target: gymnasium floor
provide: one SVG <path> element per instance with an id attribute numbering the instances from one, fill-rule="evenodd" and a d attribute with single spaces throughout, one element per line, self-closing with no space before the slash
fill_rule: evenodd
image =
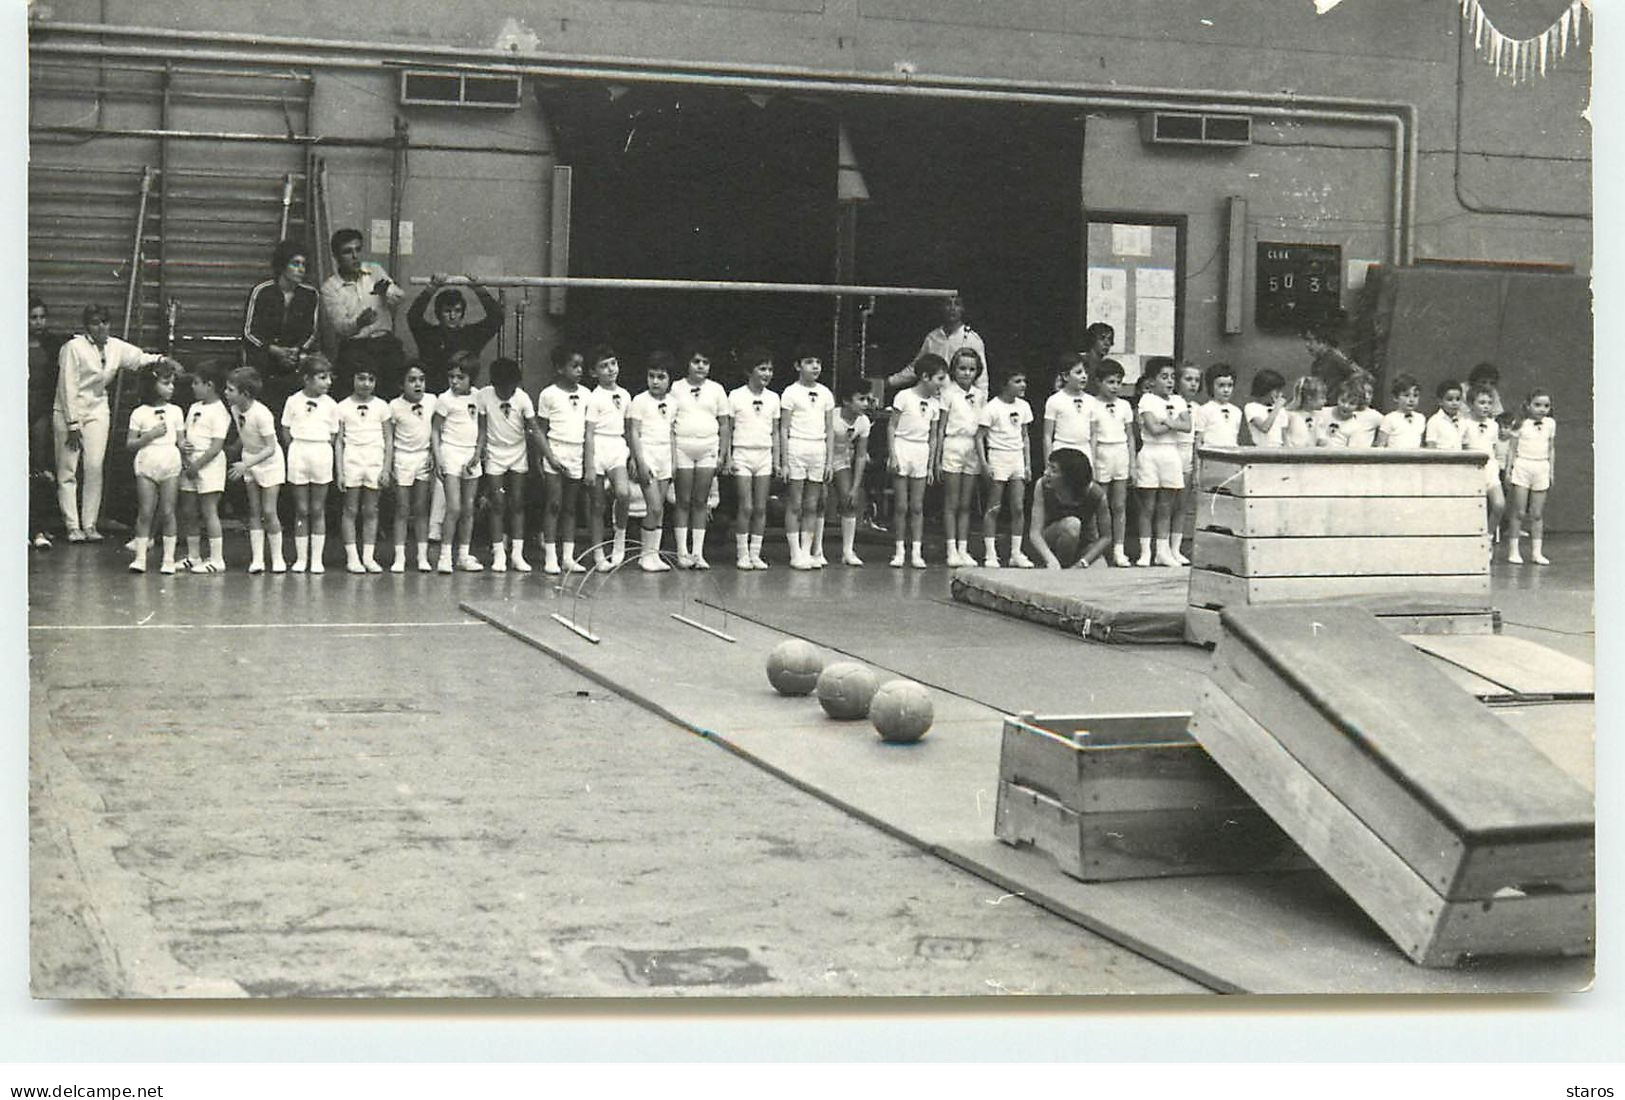
<path id="1" fill-rule="evenodd" d="M 999 706 L 1056 709 L 1168 709 L 1200 682 L 1207 655 L 1190 647 L 1104 647 L 948 603 L 946 570 L 832 570 L 609 577 L 583 602 L 562 599 L 541 575 L 373 576 L 245 576 L 129 577 L 124 553 L 111 545 L 64 548 L 30 557 L 31 851 L 34 994 L 47 997 L 957 995 L 1204 992 L 1201 986 L 877 830 L 612 694 L 459 610 L 461 602 L 509 597 L 552 602 L 580 618 L 619 599 L 712 599 L 749 614 L 793 615 L 870 657 L 938 661 L 956 689 Z M 1496 601 L 1511 632 L 1589 661 L 1594 637 L 1589 538 L 1552 538 L 1553 568 L 1496 566 Z"/>

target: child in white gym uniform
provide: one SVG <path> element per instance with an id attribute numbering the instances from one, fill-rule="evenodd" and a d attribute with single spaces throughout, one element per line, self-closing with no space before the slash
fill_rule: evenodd
<path id="1" fill-rule="evenodd" d="M 333 440 L 338 430 L 338 405 L 328 394 L 332 384 L 333 368 L 323 356 L 311 355 L 302 360 L 303 389 L 289 396 L 280 417 L 289 478 L 295 505 L 295 560 L 291 571 L 324 574 L 323 554 L 325 549 L 326 501 L 334 470 Z"/>
<path id="2" fill-rule="evenodd" d="M 644 497 L 645 511 L 641 521 L 639 567 L 646 572 L 666 572 L 671 568 L 661 557 L 664 511 L 674 466 L 672 424 L 676 405 L 670 394 L 670 379 L 676 363 L 668 351 L 658 350 L 649 354 L 645 369 L 646 390 L 634 397 L 628 416 L 628 439 L 634 471 Z"/>
<path id="3" fill-rule="evenodd" d="M 193 573 L 217 573 L 225 570 L 219 509 L 219 503 L 225 487 L 227 464 L 224 449 L 231 426 L 230 414 L 221 398 L 225 385 L 226 367 L 218 361 L 209 361 L 199 367 L 193 375 L 193 391 L 196 399 L 189 408 L 181 445 L 182 469 L 178 499 L 181 525 L 187 541 L 187 558 L 180 564 Z M 205 558 L 199 533 L 200 519 L 203 532 L 209 538 L 210 556 Z"/>
<path id="4" fill-rule="evenodd" d="M 1186 562 L 1181 550 L 1185 529 L 1189 521 L 1195 487 L 1196 439 L 1195 421 L 1203 383 L 1202 369 L 1196 363 L 1184 362 L 1177 366 L 1175 393 L 1186 402 L 1189 418 L 1186 427 L 1175 432 L 1176 446 L 1180 454 L 1182 476 L 1184 485 L 1175 498 L 1171 520 L 1170 547 L 1176 560 Z"/>
<path id="5" fill-rule="evenodd" d="M 721 385 L 709 378 L 711 359 L 708 349 L 693 345 L 684 352 L 685 378 L 672 387 L 676 412 L 673 423 L 675 442 L 675 490 L 674 529 L 679 567 L 706 570 L 711 567 L 704 557 L 705 536 L 711 505 L 711 493 L 717 469 L 731 467 L 732 415 L 727 396 Z"/>
<path id="6" fill-rule="evenodd" d="M 138 509 L 132 548 L 135 556 L 129 567 L 131 572 L 145 573 L 155 515 L 158 520 L 162 543 L 161 574 L 175 574 L 176 523 L 175 503 L 182 462 L 178 443 L 183 422 L 182 411 L 172 403 L 175 373 L 171 362 L 162 361 L 141 366 L 138 378 L 138 406 L 131 412 L 126 445 L 133 452 Z"/>
<path id="7" fill-rule="evenodd" d="M 939 394 L 949 378 L 947 363 L 941 356 L 927 352 L 917 357 L 909 369 L 918 378 L 914 385 L 895 395 L 888 424 L 888 470 L 893 474 L 895 539 L 891 568 L 901 568 L 905 563 L 905 525 L 912 544 L 912 554 L 906 562 L 914 568 L 927 568 L 923 553 L 923 500 L 928 484 L 935 478 L 943 431 Z"/>
<path id="8" fill-rule="evenodd" d="M 1260 447 L 1279 447 L 1284 446 L 1289 416 L 1285 408 L 1285 379 L 1277 372 L 1267 368 L 1258 371 L 1253 377 L 1250 388 L 1251 399 L 1244 407 L 1244 417 L 1249 428 L 1252 445 Z"/>
<path id="9" fill-rule="evenodd" d="M 1325 408 L 1316 420 L 1316 445 L 1359 449 L 1373 447 L 1382 422 L 1382 416 L 1367 405 L 1367 385 L 1362 378 L 1352 377 L 1344 382 L 1338 391 L 1336 404 Z"/>
<path id="10" fill-rule="evenodd" d="M 338 403 L 339 428 L 334 445 L 339 490 L 343 495 L 341 535 L 346 555 L 347 570 L 351 573 L 380 573 L 384 570 L 375 557 L 379 496 L 385 484 L 386 471 L 393 472 L 393 435 L 389 405 L 376 395 L 376 374 L 369 364 L 360 364 L 352 375 L 352 394 Z"/>
<path id="11" fill-rule="evenodd" d="M 1141 552 L 1136 565 L 1176 567 L 1188 563 L 1172 549 L 1170 534 L 1175 500 L 1184 483 L 1177 433 L 1188 429 L 1191 423 L 1189 406 L 1183 397 L 1175 393 L 1176 365 L 1168 357 L 1151 357 L 1147 362 L 1149 386 L 1138 402 L 1136 413 L 1143 440 L 1136 476 L 1139 536 Z"/>
<path id="12" fill-rule="evenodd" d="M 618 384 L 619 362 L 615 350 L 606 344 L 593 348 L 590 358 L 596 385 L 588 396 L 584 462 L 590 460 L 592 473 L 588 481 L 589 536 L 592 544 L 595 567 L 601 572 L 608 572 L 620 566 L 625 559 L 628 512 L 632 489 L 627 465 L 630 453 L 626 438 L 626 419 L 632 399 L 630 393 Z M 610 492 L 612 511 L 612 536 L 609 554 L 604 551 L 603 526 L 606 484 Z"/>
<path id="13" fill-rule="evenodd" d="M 1500 442 L 1501 428 L 1494 411 L 1499 398 L 1494 389 L 1482 382 L 1469 387 L 1467 398 L 1469 414 L 1460 424 L 1462 450 L 1481 452 L 1485 457 L 1485 482 L 1489 532 L 1499 533 L 1505 502 L 1501 479 L 1500 465 L 1495 456 Z"/>
<path id="14" fill-rule="evenodd" d="M 286 483 L 286 461 L 277 438 L 275 419 L 270 410 L 258 400 L 262 382 L 259 372 L 251 367 L 239 367 L 230 373 L 225 389 L 225 399 L 235 421 L 241 446 L 240 458 L 228 469 L 228 479 L 243 482 L 248 501 L 247 527 L 251 553 L 249 574 L 264 573 L 266 544 L 269 540 L 272 573 L 286 572 L 278 505 L 280 487 Z"/>
<path id="15" fill-rule="evenodd" d="M 952 568 L 975 565 L 968 549 L 971 535 L 971 513 L 976 486 L 981 470 L 977 436 L 986 399 L 977 383 L 983 371 L 982 360 L 975 348 L 967 346 L 954 351 L 950 360 L 950 380 L 942 394 L 944 424 L 940 466 L 944 487 L 943 510 L 947 565 Z"/>
<path id="16" fill-rule="evenodd" d="M 983 410 L 977 440 L 984 473 L 987 506 L 983 515 L 984 565 L 990 569 L 1001 566 L 997 552 L 997 526 L 1001 511 L 1001 497 L 1008 501 L 1010 530 L 1010 566 L 1018 568 L 1033 568 L 1034 564 L 1022 552 L 1026 490 L 1030 477 L 1029 426 L 1035 418 L 1025 397 L 1027 378 L 1025 371 L 1015 370 L 1005 376 L 997 396 L 990 398 Z"/>
<path id="17" fill-rule="evenodd" d="M 545 491 L 542 530 L 545 573 L 586 572 L 574 557 L 578 497 L 585 470 L 585 446 L 588 391 L 579 384 L 585 363 L 581 353 L 561 345 L 553 351 L 553 381 L 540 391 L 535 407 L 541 431 L 539 442 Z"/>
<path id="18" fill-rule="evenodd" d="M 1377 433 L 1376 446 L 1400 449 L 1423 449 L 1426 420 L 1417 410 L 1421 399 L 1420 383 L 1410 374 L 1401 373 L 1394 378 L 1390 388 L 1395 407 L 1383 417 Z"/>
<path id="19" fill-rule="evenodd" d="M 832 422 L 835 444 L 832 466 L 832 491 L 841 529 L 843 565 L 862 568 L 863 563 L 855 550 L 855 536 L 862 494 L 863 478 L 868 462 L 868 448 L 872 425 L 867 413 L 870 396 L 867 387 L 861 380 L 845 384 L 842 391 L 839 406 Z"/>
<path id="20" fill-rule="evenodd" d="M 1438 407 L 1434 413 L 1428 417 L 1424 434 L 1424 447 L 1429 449 L 1458 450 L 1462 449 L 1462 431 L 1461 412 L 1464 401 L 1464 388 L 1459 381 L 1447 379 L 1439 383 L 1435 390 Z"/>
<path id="21" fill-rule="evenodd" d="M 774 368 L 770 353 L 762 347 L 746 347 L 741 357 L 747 369 L 746 382 L 728 394 L 732 423 L 732 472 L 735 479 L 737 510 L 735 522 L 736 570 L 751 570 L 768 567 L 761 555 L 765 538 L 766 508 L 772 476 L 785 476 L 784 453 L 779 430 L 782 414 L 781 398 L 770 389 Z M 785 523 L 790 542 L 792 566 L 798 559 L 791 518 L 787 512 Z"/>
<path id="22" fill-rule="evenodd" d="M 489 372 L 490 384 L 479 391 L 486 434 L 482 464 L 488 501 L 493 572 L 505 572 L 510 566 L 519 573 L 533 570 L 523 554 L 525 535 L 525 485 L 529 467 L 529 440 L 539 433 L 534 404 L 519 386 L 522 375 L 520 365 L 513 358 L 499 357 L 493 361 Z"/>
<path id="23" fill-rule="evenodd" d="M 438 396 L 431 423 L 432 444 L 445 492 L 445 519 L 437 569 L 440 574 L 453 573 L 453 544 L 457 547 L 456 568 L 469 572 L 480 572 L 484 568 L 471 551 L 476 496 L 482 473 L 482 456 L 485 448 L 486 428 L 479 400 L 472 387 L 475 362 L 466 357 L 454 360 L 448 366 L 448 390 Z"/>
<path id="24" fill-rule="evenodd" d="M 780 394 L 781 410 L 779 433 L 787 484 L 786 535 L 790 550 L 792 569 L 821 569 L 827 565 L 820 539 L 825 484 L 832 462 L 835 395 L 818 380 L 823 370 L 819 352 L 809 346 L 798 347 L 793 355 L 798 378 Z"/>
<path id="25" fill-rule="evenodd" d="M 396 504 L 393 524 L 394 554 L 390 569 L 392 573 L 404 573 L 406 569 L 406 541 L 409 518 L 415 535 L 418 572 L 430 572 L 433 568 L 428 555 L 428 539 L 433 486 L 437 478 L 430 430 L 437 398 L 425 392 L 426 374 L 421 363 L 413 362 L 404 374 L 402 394 L 389 402 L 393 440 L 393 480 L 395 487 Z"/>
<path id="26" fill-rule="evenodd" d="M 1236 373 L 1230 365 L 1216 362 L 1205 371 L 1204 381 L 1209 400 L 1196 408 L 1193 417 L 1197 446 L 1234 447 L 1238 445 L 1243 412 L 1231 402 L 1236 383 Z"/>
<path id="27" fill-rule="evenodd" d="M 1106 491 L 1111 518 L 1111 564 L 1115 567 L 1127 567 L 1130 563 L 1125 550 L 1128 509 L 1128 492 L 1135 464 L 1135 455 L 1132 405 L 1119 394 L 1126 374 L 1123 366 L 1115 360 L 1107 359 L 1099 367 L 1096 379 L 1100 392 L 1091 427 L 1094 448 L 1093 469 L 1096 482 Z"/>
<path id="28" fill-rule="evenodd" d="M 1508 489 L 1510 497 L 1505 538 L 1508 544 L 1507 562 L 1514 564 L 1523 564 L 1519 546 L 1520 522 L 1526 523 L 1531 542 L 1531 561 L 1537 565 L 1547 565 L 1551 562 L 1543 553 L 1544 505 L 1555 475 L 1555 420 L 1551 417 L 1552 399 L 1548 390 L 1538 388 L 1531 391 L 1525 400 L 1522 413 L 1513 426 L 1509 451 Z"/>

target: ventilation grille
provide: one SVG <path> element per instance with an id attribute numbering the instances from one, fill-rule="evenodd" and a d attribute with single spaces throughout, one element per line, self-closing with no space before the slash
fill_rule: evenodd
<path id="1" fill-rule="evenodd" d="M 512 110 L 520 106 L 522 95 L 522 79 L 519 75 L 446 72 L 407 69 L 400 73 L 400 103 L 410 106 L 441 106 Z"/>
<path id="2" fill-rule="evenodd" d="M 1142 115 L 1142 134 L 1145 142 L 1151 144 L 1234 148 L 1249 145 L 1251 141 L 1251 117 L 1243 115 L 1223 115 L 1158 111 Z"/>

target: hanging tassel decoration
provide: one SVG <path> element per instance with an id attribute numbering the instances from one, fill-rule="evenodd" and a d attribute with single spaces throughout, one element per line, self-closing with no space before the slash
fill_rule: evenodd
<path id="1" fill-rule="evenodd" d="M 1537 73 L 1542 77 L 1547 75 L 1549 65 L 1566 56 L 1571 37 L 1576 48 L 1581 44 L 1583 23 L 1589 12 L 1589 0 L 1574 0 L 1544 32 L 1531 38 L 1514 39 L 1499 31 L 1483 8 L 1480 0 L 1461 0 L 1462 16 L 1473 39 L 1474 49 L 1495 71 L 1498 76 L 1507 77 L 1515 84 L 1527 82 Z"/>

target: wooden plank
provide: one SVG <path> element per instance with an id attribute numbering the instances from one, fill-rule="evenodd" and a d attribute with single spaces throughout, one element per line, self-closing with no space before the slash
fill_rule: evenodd
<path id="1" fill-rule="evenodd" d="M 1362 611 L 1334 605 L 1227 609 L 1222 616 L 1227 635 L 1215 651 L 1213 679 L 1450 901 L 1493 897 L 1501 888 L 1556 885 L 1572 891 L 1590 890 L 1594 871 L 1594 810 L 1591 796 L 1480 703 L 1453 687 L 1417 650 Z M 1533 869 L 1511 854 L 1520 845 L 1542 845 L 1542 866 Z"/>
<path id="2" fill-rule="evenodd" d="M 1383 626 L 1401 635 L 1493 635 L 1499 632 L 1498 614 L 1493 611 L 1446 613 L 1391 613 L 1378 611 L 1375 615 Z"/>
<path id="3" fill-rule="evenodd" d="M 1448 904 L 1415 869 L 1376 834 L 1242 707 L 1215 684 L 1206 685 L 1193 727 L 1196 736 L 1286 832 L 1414 962 L 1430 966 L 1453 966 L 1466 954 L 1566 954 L 1587 952 L 1594 946 L 1594 899 L 1590 893 L 1528 895 Z"/>
<path id="4" fill-rule="evenodd" d="M 1489 541 L 1485 536 L 1291 537 L 1259 538 L 1206 530 L 1197 532 L 1191 558 L 1193 567 L 1213 569 L 1245 577 L 1287 576 L 1296 577 L 1463 574 L 1489 573 Z"/>
<path id="5" fill-rule="evenodd" d="M 1016 847 L 1033 847 L 1054 859 L 1061 869 L 1076 877 L 1083 875 L 1082 850 L 1079 842 L 1078 815 L 1043 793 L 1015 783 L 1001 781 L 998 787 L 994 831 L 999 840 Z"/>
<path id="6" fill-rule="evenodd" d="M 1282 537 L 1302 535 L 1360 536 L 1487 535 L 1487 517 L 1481 492 L 1465 496 L 1373 497 L 1243 497 L 1211 491 L 1200 494 L 1195 516 L 1198 529 L 1215 529 L 1252 537 Z"/>
<path id="7" fill-rule="evenodd" d="M 1217 644 L 1223 634 L 1219 610 L 1194 606 L 1189 606 L 1186 611 L 1186 640 L 1193 644 L 1211 647 Z"/>
<path id="8" fill-rule="evenodd" d="M 1189 711 L 1137 714 L 1111 714 L 1080 716 L 1036 716 L 1026 719 L 1030 724 L 1074 740 L 1085 739 L 1095 747 L 1192 741 L 1188 728 L 1191 716 Z"/>
<path id="9" fill-rule="evenodd" d="M 1561 699 L 1594 699 L 1595 675 L 1592 665 L 1524 638 L 1504 635 L 1484 637 L 1457 637 L 1414 634 L 1404 636 L 1416 647 L 1477 676 L 1500 685 L 1516 696 Z"/>
<path id="10" fill-rule="evenodd" d="M 1181 811 L 1177 813 L 1135 812 L 1088 814 L 1080 818 L 1081 878 L 1087 881 L 1111 881 L 1184 875 L 1309 869 L 1313 864 L 1264 811 L 1247 799 L 1247 809 Z"/>
<path id="11" fill-rule="evenodd" d="M 1247 578 L 1193 567 L 1190 571 L 1189 605 L 1200 607 L 1228 607 L 1282 602 L 1331 601 L 1367 596 L 1424 597 L 1450 602 L 1464 610 L 1488 610 L 1490 606 L 1490 577 L 1485 574 L 1464 574 L 1431 576 L 1389 575 L 1362 577 L 1277 577 Z"/>
<path id="12" fill-rule="evenodd" d="M 1595 745 L 1596 711 L 1593 701 L 1501 706 L 1494 708 L 1496 715 L 1523 736 L 1540 752 L 1589 791 L 1595 792 Z"/>
<path id="13" fill-rule="evenodd" d="M 1482 701 L 1508 701 L 1516 697 L 1504 687 L 1487 680 L 1457 666 L 1429 654 L 1425 654 L 1431 666 L 1460 690 Z"/>
<path id="14" fill-rule="evenodd" d="M 1012 718 L 1007 716 L 1004 721 L 999 763 L 1001 781 L 1014 783 L 1032 789 L 1074 812 L 1082 812 L 1080 762 L 1077 747 L 1070 739 L 1030 724 L 1031 716 Z"/>
<path id="15" fill-rule="evenodd" d="M 1252 809 L 1252 802 L 1193 739 L 1182 745 L 1130 746 L 1081 751 L 1082 803 L 1080 809 L 1091 815 L 1098 813 L 1208 810 L 1221 811 Z"/>
<path id="16" fill-rule="evenodd" d="M 1198 489 L 1245 497 L 1459 497 L 1484 496 L 1483 455 L 1476 462 L 1440 464 L 1369 460 L 1324 461 L 1325 448 L 1314 452 L 1294 451 L 1303 460 L 1289 463 L 1276 458 L 1260 459 L 1264 452 L 1281 453 L 1280 449 L 1262 448 L 1244 460 L 1204 460 L 1198 467 Z"/>

